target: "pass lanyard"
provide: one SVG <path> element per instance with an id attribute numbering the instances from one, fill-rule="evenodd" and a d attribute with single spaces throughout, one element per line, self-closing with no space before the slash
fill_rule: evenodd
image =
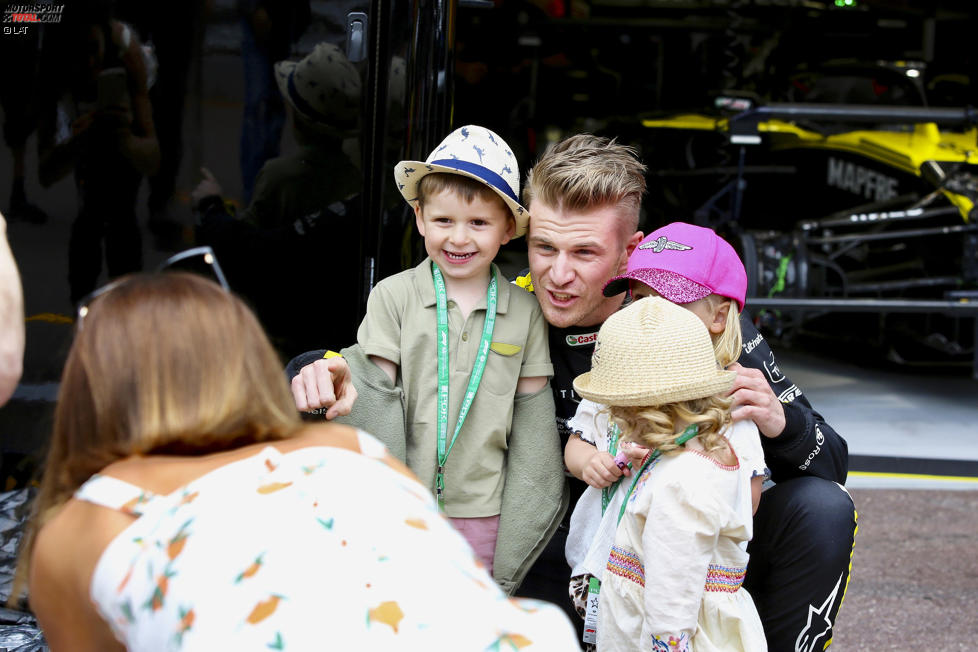
<path id="1" fill-rule="evenodd" d="M 660 449 L 655 449 L 649 454 L 648 458 L 637 473 L 634 474 L 634 479 L 625 496 L 618 516 L 618 522 L 619 524 L 626 510 L 629 499 L 641 477 L 647 469 L 661 454 Z M 674 442 L 678 446 L 684 444 L 698 434 L 698 424 L 690 424 Z"/>
<path id="2" fill-rule="evenodd" d="M 609 486 L 602 489 L 602 515 L 603 515 L 618 489 L 624 476 L 622 476 Z M 620 430 L 616 424 L 612 423 L 608 427 L 607 435 L 609 442 L 608 451 L 610 455 L 615 456 L 617 453 Z"/>
<path id="3" fill-rule="evenodd" d="M 458 436 L 478 389 L 486 364 L 496 316 L 497 294 L 497 283 L 495 270 L 491 270 L 491 277 L 487 291 L 487 306 L 482 337 L 451 441 L 447 442 L 449 403 L 449 364 L 447 296 L 444 280 L 438 266 L 432 261 L 432 271 L 436 296 L 437 320 L 437 353 L 438 375 L 437 414 L 437 467 L 435 483 L 437 501 L 440 509 L 444 511 L 444 466 Z"/>

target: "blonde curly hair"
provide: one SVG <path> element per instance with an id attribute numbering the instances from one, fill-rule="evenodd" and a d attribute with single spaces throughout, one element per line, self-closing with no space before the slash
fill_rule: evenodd
<path id="1" fill-rule="evenodd" d="M 732 399 L 715 395 L 707 397 L 677 402 L 659 406 L 646 406 L 634 407 L 616 406 L 606 407 L 610 421 L 619 428 L 623 440 L 630 441 L 665 454 L 677 451 L 680 447 L 675 444 L 675 440 L 686 424 L 696 424 L 698 428 L 697 437 L 706 451 L 710 452 L 727 448 L 727 441 L 723 433 L 731 422 L 731 407 Z"/>

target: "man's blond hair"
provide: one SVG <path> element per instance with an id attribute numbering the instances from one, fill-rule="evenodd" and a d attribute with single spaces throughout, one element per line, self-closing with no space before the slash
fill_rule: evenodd
<path id="1" fill-rule="evenodd" d="M 608 205 L 620 205 L 626 218 L 629 233 L 637 231 L 641 201 L 646 189 L 645 175 L 647 167 L 639 161 L 636 150 L 632 147 L 620 144 L 613 139 L 580 133 L 550 145 L 528 174 L 523 194 L 523 204 L 532 210 L 532 202 L 538 201 L 556 210 L 582 211 Z"/>

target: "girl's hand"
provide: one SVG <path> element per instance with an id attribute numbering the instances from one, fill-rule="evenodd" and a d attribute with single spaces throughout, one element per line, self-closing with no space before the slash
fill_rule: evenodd
<path id="1" fill-rule="evenodd" d="M 606 452 L 596 451 L 588 460 L 582 470 L 582 479 L 589 485 L 595 488 L 601 489 L 609 486 L 623 475 L 630 476 L 632 472 L 626 467 L 622 469 L 618 467 L 613 456 Z"/>
<path id="2" fill-rule="evenodd" d="M 646 457 L 650 453 L 650 449 L 637 443 L 625 441 L 620 444 L 620 450 L 624 453 L 634 470 L 638 470 L 644 462 Z"/>

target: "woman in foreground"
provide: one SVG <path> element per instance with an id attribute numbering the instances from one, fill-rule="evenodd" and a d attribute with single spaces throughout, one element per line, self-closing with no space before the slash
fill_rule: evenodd
<path id="1" fill-rule="evenodd" d="M 439 514 L 430 493 L 370 435 L 344 426 L 304 426 L 299 420 L 279 361 L 256 319 L 240 300 L 208 280 L 183 272 L 128 277 L 105 290 L 80 312 L 75 339 L 65 366 L 47 463 L 22 553 L 18 577 L 28 582 L 30 602 L 52 650 L 319 650 L 335 646 L 339 649 L 488 649 L 493 645 L 573 650 L 573 630 L 560 611 L 542 603 L 509 601 L 477 562 L 463 540 Z"/>

